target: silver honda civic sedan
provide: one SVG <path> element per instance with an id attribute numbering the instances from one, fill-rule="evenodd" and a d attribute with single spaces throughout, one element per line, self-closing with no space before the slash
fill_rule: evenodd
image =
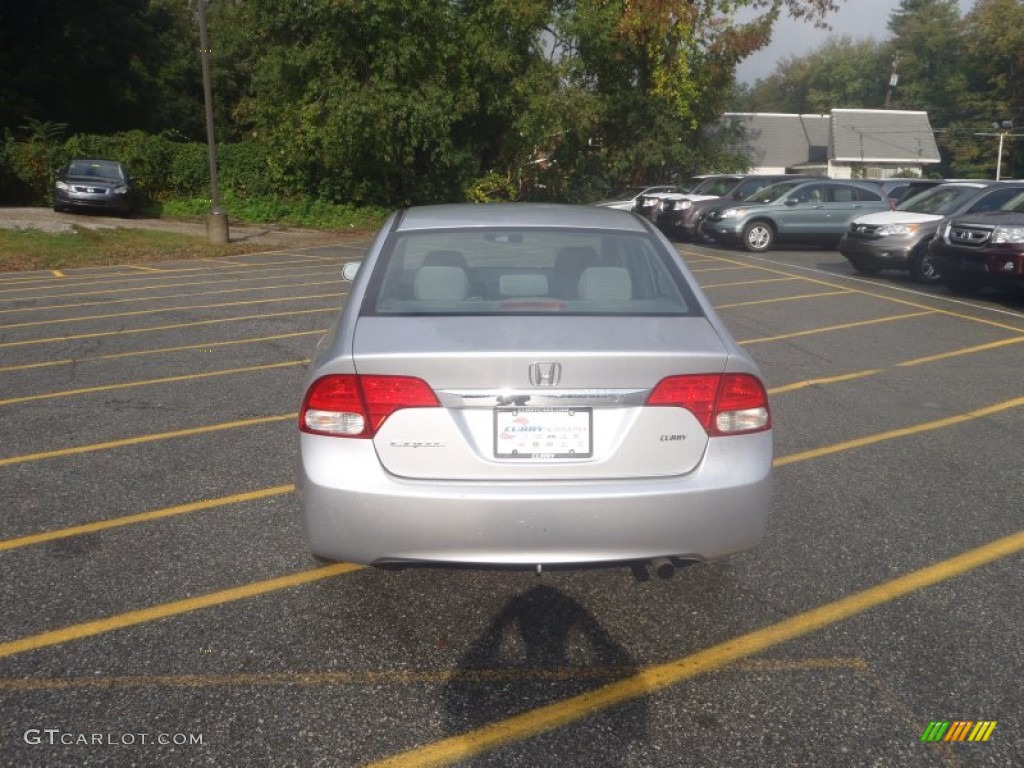
<path id="1" fill-rule="evenodd" d="M 718 559 L 753 547 L 764 537 L 771 497 L 772 431 L 766 391 L 755 363 L 734 341 L 674 249 L 652 224 L 628 212 L 594 206 L 489 204 L 428 206 L 398 211 L 388 219 L 361 264 L 347 263 L 344 274 L 355 281 L 339 318 L 317 347 L 301 403 L 298 487 L 310 548 L 319 558 L 382 566 L 450 564 L 534 568 L 653 564 L 660 575 L 681 562 Z"/>

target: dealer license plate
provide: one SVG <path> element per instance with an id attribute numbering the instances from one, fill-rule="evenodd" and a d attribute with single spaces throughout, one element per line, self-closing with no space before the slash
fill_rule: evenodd
<path id="1" fill-rule="evenodd" d="M 592 408 L 511 408 L 494 410 L 495 438 L 494 456 L 501 459 L 537 459 L 588 458 L 592 456 Z"/>

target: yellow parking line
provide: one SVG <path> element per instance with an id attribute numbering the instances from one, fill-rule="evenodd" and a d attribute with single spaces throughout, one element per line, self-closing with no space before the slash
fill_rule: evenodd
<path id="1" fill-rule="evenodd" d="M 940 308 L 933 307 L 919 302 L 898 298 L 881 293 L 872 292 L 862 288 L 851 288 L 847 285 L 842 285 L 819 278 L 797 275 L 778 268 L 770 267 L 759 264 L 752 264 L 718 256 L 718 260 L 724 263 L 742 265 L 769 273 L 793 277 L 805 281 L 833 288 L 845 288 L 865 296 L 918 309 L 922 309 L 947 316 L 978 323 L 1018 333 L 1024 333 L 1024 328 L 1001 322 Z M 751 255 L 750 259 L 758 260 Z"/>
<path id="2" fill-rule="evenodd" d="M 216 348 L 230 346 L 279 340 L 303 336 L 324 334 L 327 329 L 316 329 L 309 331 L 304 331 L 233 340 L 129 351 L 125 352 L 71 359 L 50 360 L 36 363 L 28 363 L 0 366 L 0 373 L 7 372 L 66 365 L 78 365 L 83 363 L 94 362 L 137 356 L 169 353 L 194 350 L 211 351 Z"/>
<path id="3" fill-rule="evenodd" d="M 150 272 L 163 272 L 167 270 L 151 267 L 135 264 L 130 264 L 125 266 L 127 266 L 131 269 Z"/>
<path id="4" fill-rule="evenodd" d="M 77 640 L 152 621 L 226 603 L 250 598 L 271 592 L 303 585 L 359 570 L 364 567 L 348 563 L 338 563 L 244 585 L 120 614 L 106 618 L 82 623 L 0 644 L 0 658 L 24 652 Z"/>
<path id="5" fill-rule="evenodd" d="M 225 284 L 238 285 L 244 283 L 272 280 L 279 280 L 282 276 L 277 274 L 270 276 L 229 276 L 222 279 L 199 280 L 165 283 L 151 285 L 146 281 L 137 281 L 148 283 L 131 287 L 112 288 L 97 290 L 79 291 L 52 293 L 44 293 L 40 295 L 0 298 L 0 302 L 19 302 L 32 299 L 67 298 L 75 297 L 107 295 L 131 292 L 162 290 L 169 288 Z M 303 277 L 321 275 L 325 272 L 321 265 L 313 265 L 318 268 L 314 271 L 297 273 L 288 272 L 288 277 Z M 18 289 L 21 290 L 38 290 L 39 286 L 31 289 Z M 265 270 L 269 272 L 277 272 L 282 270 Z M 221 274 L 214 271 L 213 276 Z"/>
<path id="6" fill-rule="evenodd" d="M 340 297 L 342 293 L 335 291 L 327 293 L 298 296 L 278 297 L 209 304 L 186 305 L 86 316 L 48 319 L 1 325 L 0 330 L 5 330 L 68 323 L 80 323 L 90 321 L 135 317 L 162 313 L 224 308 L 293 302 Z"/>
<path id="7" fill-rule="evenodd" d="M 1024 342 L 1024 336 L 1020 336 L 1015 338 L 1006 339 L 975 346 L 905 361 L 898 364 L 901 367 L 907 367 L 944 360 L 959 356 L 983 352 L 1007 346 Z"/>
<path id="8" fill-rule="evenodd" d="M 981 353 L 1006 346 L 1024 342 L 1024 336 L 1008 339 L 960 349 L 925 357 L 917 358 L 897 363 L 896 367 L 906 367 L 926 364 L 964 355 Z M 801 381 L 769 389 L 768 394 L 772 395 L 781 394 L 813 386 L 837 383 L 871 376 L 883 373 L 887 370 L 883 369 L 873 369 Z"/>
<path id="9" fill-rule="evenodd" d="M 336 306 L 316 309 L 261 314 L 168 324 L 138 328 L 129 328 L 120 330 L 68 335 L 64 336 L 6 342 L 0 343 L 0 348 L 12 347 L 71 341 L 112 336 L 119 336 L 210 325 L 282 317 L 290 317 L 315 313 L 330 312 L 335 313 L 339 310 Z"/>
<path id="10" fill-rule="evenodd" d="M 152 687 L 196 687 L 292 685 L 357 685 L 361 686 L 443 684 L 451 682 L 497 683 L 530 680 L 554 682 L 620 678 L 626 673 L 634 671 L 636 667 L 578 667 L 567 669 L 541 668 L 507 668 L 446 671 L 350 671 L 346 670 L 237 673 L 214 675 L 187 674 L 175 675 L 100 676 L 79 678 L 40 678 L 0 679 L 0 690 L 32 691 L 37 690 L 98 689 Z"/>
<path id="11" fill-rule="evenodd" d="M 774 462 L 774 466 L 779 467 L 794 463 L 847 451 L 902 437 L 906 437 L 960 424 L 1019 407 L 1024 406 L 1024 397 L 1016 398 L 945 418 L 866 436 L 778 458 Z"/>
<path id="12" fill-rule="evenodd" d="M 485 668 L 434 671 L 420 670 L 330 670 L 207 674 L 95 676 L 71 678 L 0 678 L 0 690 L 19 691 L 45 691 L 83 689 L 163 688 L 186 688 L 242 686 L 257 687 L 278 685 L 285 686 L 349 685 L 355 686 L 404 685 L 436 685 L 452 683 L 513 683 L 525 680 L 553 682 L 620 678 L 635 671 L 635 667 L 592 666 L 588 667 L 554 668 L 545 667 Z M 768 674 L 780 672 L 813 672 L 821 670 L 848 670 L 859 674 L 872 672 L 870 665 L 861 658 L 808 658 L 795 660 L 745 660 L 721 667 L 721 672 Z"/>
<path id="13" fill-rule="evenodd" d="M 818 328 L 767 337 L 757 338 L 739 341 L 740 344 L 753 344 L 777 341 L 835 331 L 914 318 L 934 314 L 934 311 L 919 312 L 897 315 Z"/>
<path id="14" fill-rule="evenodd" d="M 779 282 L 792 282 L 803 278 L 792 277 L 771 278 L 723 283 L 701 285 L 701 288 L 705 290 L 715 288 L 744 286 L 765 284 Z"/>
<path id="15" fill-rule="evenodd" d="M 368 764 L 365 768 L 423 768 L 449 765 L 506 745 L 528 739 L 642 697 L 648 696 L 708 672 L 819 630 L 832 626 L 871 609 L 894 601 L 1024 550 L 1024 530 L 954 557 L 796 615 L 772 625 L 727 640 L 679 659 L 645 668 L 627 678 L 552 704 L 539 707 L 485 726 Z"/>
<path id="16" fill-rule="evenodd" d="M 303 254 L 297 254 L 284 261 L 248 262 L 240 262 L 242 266 L 231 266 L 231 269 L 214 271 L 212 267 L 206 266 L 166 268 L 160 270 L 166 274 L 179 274 L 204 272 L 210 274 L 228 274 L 232 271 L 245 271 L 269 266 L 287 268 L 288 266 L 305 265 L 332 258 L 336 260 L 340 257 L 328 257 Z M 261 256 L 276 257 L 288 257 L 290 251 L 280 250 L 271 250 L 241 255 L 255 257 Z M 217 262 L 217 260 L 204 259 L 203 261 L 212 262 Z"/>
<path id="17" fill-rule="evenodd" d="M 129 382 L 89 387 L 9 398 L 0 400 L 0 406 L 4 406 L 27 402 L 68 397 L 146 386 L 216 377 L 305 365 L 310 360 L 305 359 L 250 366 L 199 373 L 181 375 Z"/>
<path id="18" fill-rule="evenodd" d="M 48 632 L 0 645 L 0 657 L 46 645 L 51 645 L 139 623 L 166 615 L 159 613 L 160 605 L 155 608 L 120 615 L 99 621 L 93 621 L 60 630 Z M 775 461 L 776 467 L 807 460 L 877 442 L 945 426 L 950 426 L 997 412 L 1024 405 L 1024 397 L 975 410 L 963 415 L 921 425 L 917 428 L 910 428 L 883 433 L 858 440 L 846 442 L 781 458 Z M 294 413 L 281 416 L 226 424 L 160 435 L 153 435 L 121 441 L 53 452 L 49 455 L 39 454 L 33 457 L 15 457 L 0 461 L 0 465 L 38 458 L 47 458 L 53 455 L 66 455 L 87 450 L 94 450 L 189 434 L 197 434 L 256 423 L 262 423 L 296 417 Z M 122 623 L 122 616 L 133 617 L 143 613 L 153 618 L 147 619 L 130 618 L 126 623 Z M 1017 535 L 1021 540 L 1014 551 L 1024 546 L 1024 532 Z M 218 604 L 239 598 L 226 597 L 209 604 Z M 83 634 L 78 633 L 77 627 L 87 627 L 88 631 Z M 192 609 L 175 609 L 172 613 L 182 613 Z M 181 605 L 189 601 L 177 601 L 168 605 Z M 233 594 L 245 594 L 234 590 L 228 590 Z M 272 589 L 260 589 L 263 593 Z M 206 606 L 197 604 L 196 608 Z M 727 641 L 726 646 L 734 641 Z M 259 582 L 265 584 L 271 582 Z"/>
<path id="19" fill-rule="evenodd" d="M 881 373 L 886 369 L 872 369 L 862 371 L 801 381 L 769 389 L 767 394 L 772 395 L 781 394 L 813 386 L 837 383 L 863 378 Z"/>
<path id="20" fill-rule="evenodd" d="M 750 267 L 746 265 L 736 265 L 738 266 L 698 268 L 689 270 L 695 274 L 701 274 L 709 272 L 734 271 L 745 269 L 749 269 Z"/>
<path id="21" fill-rule="evenodd" d="M 213 270 L 208 267 L 202 267 L 179 269 L 166 269 L 154 270 L 160 275 L 154 274 L 120 273 L 112 275 L 87 274 L 83 275 L 64 275 L 69 288 L 74 282 L 77 286 L 106 285 L 112 283 L 149 283 L 164 280 L 188 277 L 228 277 L 239 271 L 251 272 L 255 270 L 262 272 L 284 272 L 294 268 L 296 264 L 302 267 L 320 266 L 321 261 L 304 260 L 296 262 L 269 262 L 231 270 Z M 53 280 L 38 278 L 39 285 L 17 288 L 7 288 L 0 290 L 0 294 L 16 293 L 41 289 L 51 284 Z M 15 281 L 20 284 L 28 284 L 31 280 Z M 340 265 L 341 259 L 334 259 Z M 151 287 L 159 287 L 158 284 Z"/>
<path id="22" fill-rule="evenodd" d="M 716 310 L 758 305 L 793 301 L 805 299 L 844 295 L 852 295 L 853 291 L 843 290 L 831 291 L 780 297 L 732 303 L 728 304 L 714 305 Z"/>
<path id="23" fill-rule="evenodd" d="M 247 419 L 173 431 L 157 433 L 122 439 L 30 454 L 18 455 L 0 459 L 0 467 L 29 462 L 64 457 L 164 440 L 205 434 L 232 429 L 278 422 L 297 418 L 298 412 L 279 415 Z"/>
<path id="24" fill-rule="evenodd" d="M 290 493 L 294 490 L 294 485 L 288 484 L 263 489 L 173 506 L 146 512 L 57 529 L 0 541 L 0 551 L 10 550 L 75 536 L 111 529 L 234 504 L 258 500 Z"/>
<path id="25" fill-rule="evenodd" d="M 51 272 L 54 277 L 61 278 L 65 277 L 65 275 L 59 270 L 51 270 Z"/>
<path id="26" fill-rule="evenodd" d="M 36 305 L 5 309 L 0 309 L 0 315 L 7 314 L 64 310 L 75 308 L 97 306 L 109 307 L 116 304 L 153 302 L 173 299 L 241 293 L 247 293 L 280 290 L 291 290 L 296 288 L 339 284 L 337 279 L 328 279 L 309 282 L 292 282 L 274 285 L 254 287 L 246 287 L 146 296 L 129 297 L 96 301 L 89 301 L 60 304 Z"/>
<path id="27" fill-rule="evenodd" d="M 225 264 L 230 266 L 250 268 L 255 265 L 251 263 L 236 261 L 232 261 L 225 259 L 202 259 L 206 262 L 217 265 Z"/>

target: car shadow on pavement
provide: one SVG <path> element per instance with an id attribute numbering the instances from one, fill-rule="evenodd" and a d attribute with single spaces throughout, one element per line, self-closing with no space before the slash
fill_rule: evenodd
<path id="1" fill-rule="evenodd" d="M 578 601 L 549 586 L 536 586 L 510 600 L 461 659 L 458 668 L 444 688 L 444 731 L 452 736 L 485 726 L 528 710 L 577 695 L 636 673 L 637 667 L 628 654 Z M 585 739 L 571 727 L 557 730 L 536 744 L 547 756 L 560 755 L 566 764 L 574 764 L 574 757 L 600 755 L 603 765 L 625 764 L 629 752 L 645 742 L 648 716 L 646 701 L 640 699 L 626 704 L 599 718 L 589 718 Z M 613 719 L 613 727 L 603 721 L 605 717 Z"/>

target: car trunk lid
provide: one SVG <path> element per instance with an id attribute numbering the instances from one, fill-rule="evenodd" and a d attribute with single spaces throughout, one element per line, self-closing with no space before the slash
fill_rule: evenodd
<path id="1" fill-rule="evenodd" d="M 360 317 L 354 337 L 354 368 L 361 375 L 413 376 L 423 379 L 437 395 L 442 407 L 403 409 L 389 416 L 373 439 L 382 464 L 390 473 L 407 478 L 446 480 L 565 480 L 671 476 L 690 472 L 702 458 L 709 436 L 694 415 L 682 407 L 644 406 L 649 391 L 667 375 L 724 373 L 729 359 L 726 348 L 710 323 L 703 317 L 660 317 L 506 316 Z"/>

